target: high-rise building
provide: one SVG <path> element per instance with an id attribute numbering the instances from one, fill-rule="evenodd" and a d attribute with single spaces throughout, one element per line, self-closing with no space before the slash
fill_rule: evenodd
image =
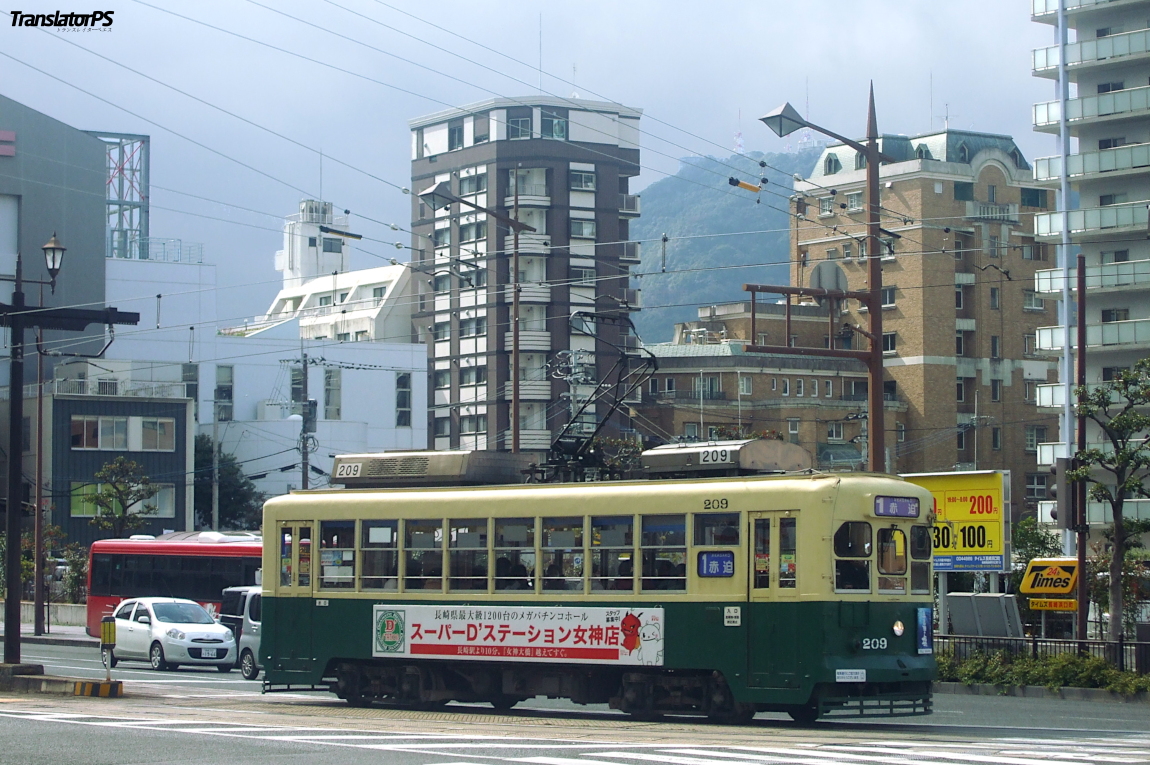
<path id="1" fill-rule="evenodd" d="M 1078 194 L 1078 208 L 1065 213 L 1071 242 L 1081 248 L 1086 264 L 1087 384 L 1103 382 L 1150 354 L 1150 243 L 1147 239 L 1150 165 L 1150 0 L 1102 3 L 1095 0 L 1065 0 L 1068 43 L 1065 48 L 1065 68 L 1072 88 L 1064 104 L 1061 98 L 1034 105 L 1034 130 L 1058 136 L 1063 112 L 1076 150 L 1067 157 L 1066 171 L 1072 190 Z M 1060 56 L 1057 33 L 1058 0 L 1033 0 L 1033 20 L 1055 27 L 1055 45 L 1033 51 L 1033 75 L 1057 81 Z M 1035 183 L 1058 189 L 1063 171 L 1060 154 L 1035 160 Z M 1054 212 L 1034 216 L 1037 240 L 1056 244 L 1062 239 L 1063 213 Z M 1050 430 L 1048 442 L 1039 446 L 1039 463 L 1047 465 L 1067 453 L 1067 442 L 1077 436 Z M 1062 355 L 1066 332 L 1060 324 L 1038 328 L 1038 350 Z M 1060 298 L 1063 286 L 1061 269 L 1038 271 L 1035 290 L 1049 298 Z M 1060 409 L 1066 399 L 1065 381 L 1039 388 L 1040 404 Z M 1127 501 L 1126 516 L 1150 518 L 1150 501 Z M 1088 521 L 1102 525 L 1110 520 L 1101 503 L 1088 504 Z M 1087 442 L 1092 449 L 1103 440 L 1095 426 L 1088 423 Z M 1076 328 L 1070 327 L 1071 348 L 1076 345 Z M 1077 290 L 1073 275 L 1068 289 Z"/>
<path id="2" fill-rule="evenodd" d="M 638 292 L 630 289 L 630 269 L 639 263 L 638 243 L 629 241 L 629 221 L 639 215 L 639 198 L 629 193 L 628 180 L 639 173 L 639 110 L 607 102 L 533 96 L 514 99 L 493 99 L 412 120 L 412 212 L 415 327 L 428 348 L 429 448 L 511 450 L 511 359 L 514 348 L 511 314 L 515 285 L 519 285 L 519 438 L 521 450 L 543 450 L 636 342 L 625 322 L 585 321 L 574 315 L 584 311 L 624 318 L 638 306 Z M 486 213 L 456 202 L 434 211 L 418 195 L 444 182 L 455 196 L 535 228 L 518 237 L 518 274 L 512 274 L 514 236 L 507 226 Z M 576 427 L 590 432 L 608 412 L 607 400 L 586 409 Z M 618 414 L 607 423 L 608 432 L 617 434 L 629 424 Z"/>
<path id="3" fill-rule="evenodd" d="M 1009 469 L 1012 474 L 1014 510 L 1020 511 L 1045 496 L 1046 469 L 1037 469 L 1037 445 L 1054 432 L 1055 420 L 1048 410 L 1037 409 L 1036 386 L 1054 379 L 1054 363 L 1040 353 L 1035 340 L 1039 327 L 1049 323 L 1055 311 L 1033 290 L 1034 271 L 1049 266 L 1047 247 L 1033 238 L 1032 220 L 1051 208 L 1048 190 L 1033 187 L 1030 165 L 1009 136 L 950 129 L 918 136 L 882 135 L 880 151 L 895 160 L 880 166 L 881 253 L 868 253 L 865 220 L 865 159 L 841 143 L 825 147 L 810 178 L 796 183 L 792 210 L 802 216 L 792 227 L 792 285 L 866 290 L 867 256 L 882 258 L 884 379 L 887 465 L 901 473 L 970 469 Z M 846 300 L 839 322 L 867 328 L 866 307 Z M 868 339 L 859 333 L 827 335 L 824 343 L 865 349 Z M 896 419 L 894 405 L 906 403 L 907 411 Z M 905 422 L 905 432 L 891 433 L 899 422 Z"/>

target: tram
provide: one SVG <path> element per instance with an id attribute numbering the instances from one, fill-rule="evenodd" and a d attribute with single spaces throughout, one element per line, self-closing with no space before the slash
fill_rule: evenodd
<path id="1" fill-rule="evenodd" d="M 667 713 L 701 714 L 731 722 L 748 720 L 756 711 L 780 711 L 805 724 L 828 714 L 876 715 L 929 714 L 936 667 L 932 652 L 931 494 L 894 476 L 859 473 L 818 474 L 438 488 L 344 489 L 297 492 L 267 501 L 264 513 L 264 626 L 260 661 L 266 668 L 265 691 L 328 687 L 353 706 L 381 703 L 426 708 L 453 701 L 488 702 L 501 710 L 538 695 L 609 705 L 643 719 Z"/>

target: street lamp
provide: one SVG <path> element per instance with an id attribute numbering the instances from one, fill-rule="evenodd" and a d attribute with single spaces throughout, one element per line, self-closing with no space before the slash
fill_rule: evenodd
<path id="1" fill-rule="evenodd" d="M 879 205 L 879 166 L 881 161 L 895 161 L 880 153 L 872 83 L 869 96 L 866 143 L 861 143 L 809 122 L 787 102 L 759 119 L 779 136 L 783 137 L 805 127 L 837 140 L 858 152 L 865 158 L 868 255 L 868 289 L 858 297 L 868 307 L 870 351 L 866 356 L 870 380 L 868 392 L 868 409 L 872 423 L 869 434 L 869 469 L 874 472 L 885 472 L 885 438 L 883 396 L 883 364 L 881 295 L 882 287 Z"/>
<path id="2" fill-rule="evenodd" d="M 50 278 L 50 283 L 54 292 L 56 278 L 59 274 L 62 267 L 64 253 L 66 249 L 58 240 L 54 231 L 52 236 L 48 242 L 42 247 L 45 257 L 46 265 Z"/>
<path id="3" fill-rule="evenodd" d="M 508 226 L 513 231 L 513 257 L 511 267 L 512 295 L 512 350 L 509 370 L 512 387 L 512 398 L 509 417 L 512 434 L 512 453 L 518 453 L 520 440 L 519 391 L 519 331 L 520 294 L 519 273 L 519 236 L 521 232 L 536 232 L 535 228 L 518 220 L 518 181 L 515 185 L 514 206 L 513 217 L 509 217 L 489 208 L 480 206 L 451 193 L 449 182 L 441 182 L 419 194 L 420 199 L 436 211 L 457 203 L 487 214 Z"/>

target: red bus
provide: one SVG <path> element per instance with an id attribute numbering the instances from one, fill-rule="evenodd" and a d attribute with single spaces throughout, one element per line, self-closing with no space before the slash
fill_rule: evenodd
<path id="1" fill-rule="evenodd" d="M 175 532 L 156 537 L 140 536 L 129 539 L 106 539 L 93 542 L 90 549 L 87 590 L 87 633 L 98 637 L 102 617 L 111 614 L 119 603 L 127 598 L 151 596 L 185 598 L 197 601 L 214 613 L 219 605 L 225 587 L 259 584 L 258 573 L 261 568 L 262 544 L 260 535 L 244 532 Z"/>

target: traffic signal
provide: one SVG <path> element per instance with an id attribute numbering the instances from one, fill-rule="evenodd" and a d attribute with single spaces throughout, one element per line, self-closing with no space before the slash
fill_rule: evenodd
<path id="1" fill-rule="evenodd" d="M 1073 460 L 1069 458 L 1056 458 L 1050 470 L 1054 478 L 1053 484 L 1048 484 L 1047 489 L 1048 496 L 1056 501 L 1056 506 L 1052 514 L 1056 527 L 1060 529 L 1069 529 L 1074 527 L 1073 512 L 1073 502 L 1069 483 L 1067 479 L 1067 473 L 1073 466 Z"/>
<path id="2" fill-rule="evenodd" d="M 308 433 L 312 433 L 316 432 L 316 426 L 318 407 L 318 402 L 314 399 L 308 399 L 305 403 L 303 410 L 303 432 Z"/>

